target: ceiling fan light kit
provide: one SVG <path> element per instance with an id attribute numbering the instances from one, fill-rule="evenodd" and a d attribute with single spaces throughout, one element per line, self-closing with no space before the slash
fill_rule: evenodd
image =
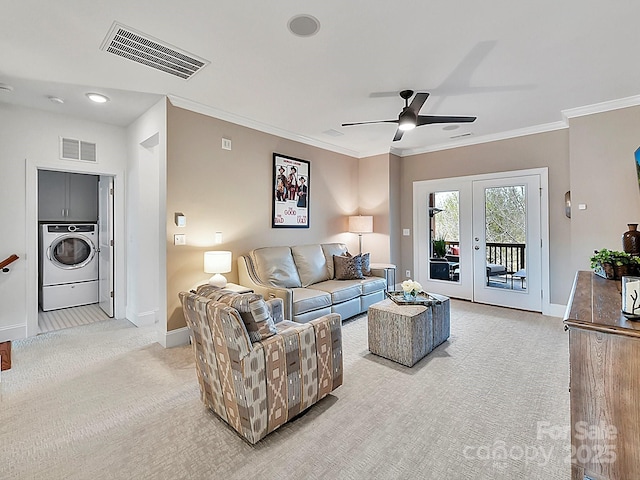
<path id="1" fill-rule="evenodd" d="M 402 137 L 404 132 L 411 130 L 418 126 L 440 123 L 467 123 L 475 121 L 477 117 L 457 116 L 443 116 L 419 115 L 419 112 L 429 96 L 429 93 L 423 92 L 416 93 L 410 104 L 409 99 L 414 95 L 414 91 L 410 90 L 404 90 L 398 93 L 405 102 L 405 105 L 399 115 L 397 120 L 389 120 L 347 123 L 342 124 L 342 127 L 376 123 L 398 123 L 398 128 L 392 141 L 399 141 Z"/>
<path id="2" fill-rule="evenodd" d="M 410 110 L 405 107 L 405 111 L 400 114 L 399 119 L 398 128 L 403 131 L 408 131 L 414 129 L 416 126 L 417 120 L 417 116 Z"/>

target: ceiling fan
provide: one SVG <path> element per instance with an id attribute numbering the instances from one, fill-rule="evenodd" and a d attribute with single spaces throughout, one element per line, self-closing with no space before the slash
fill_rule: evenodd
<path id="1" fill-rule="evenodd" d="M 400 97 L 404 99 L 405 105 L 396 120 L 389 120 L 347 123 L 342 124 L 343 127 L 350 126 L 377 123 L 398 123 L 398 128 L 392 141 L 397 141 L 401 139 L 405 131 L 411 130 L 416 127 L 430 124 L 443 123 L 467 123 L 475 121 L 477 117 L 459 116 L 443 116 L 419 115 L 419 112 L 429 96 L 429 93 L 417 93 L 409 105 L 409 100 L 415 92 L 411 90 L 404 90 L 399 93 Z"/>

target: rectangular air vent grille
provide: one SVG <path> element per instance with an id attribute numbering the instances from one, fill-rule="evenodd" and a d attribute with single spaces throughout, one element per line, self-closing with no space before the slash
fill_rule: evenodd
<path id="1" fill-rule="evenodd" d="M 76 160 L 90 162 L 97 162 L 96 147 L 95 143 L 86 142 L 75 139 L 60 137 L 60 158 L 67 160 Z"/>
<path id="2" fill-rule="evenodd" d="M 101 47 L 105 51 L 184 79 L 188 79 L 210 63 L 210 62 L 159 40 L 118 23 L 114 22 Z"/>
<path id="3" fill-rule="evenodd" d="M 470 136 L 474 135 L 473 134 L 472 132 L 466 132 L 464 133 L 452 136 L 449 137 L 452 139 L 456 139 L 465 137 Z"/>

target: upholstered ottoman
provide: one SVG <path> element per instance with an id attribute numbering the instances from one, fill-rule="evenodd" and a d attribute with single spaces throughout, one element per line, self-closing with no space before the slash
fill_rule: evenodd
<path id="1" fill-rule="evenodd" d="M 368 312 L 368 336 L 369 350 L 373 353 L 401 364 L 411 367 L 449 337 L 450 333 L 450 322 L 449 299 L 443 296 L 431 294 L 442 302 L 433 306 L 414 305 L 398 305 L 388 298 L 369 307 Z"/>

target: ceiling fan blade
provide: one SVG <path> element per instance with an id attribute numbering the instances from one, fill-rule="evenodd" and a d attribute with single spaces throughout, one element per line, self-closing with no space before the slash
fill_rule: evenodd
<path id="1" fill-rule="evenodd" d="M 440 123 L 467 123 L 474 122 L 477 117 L 461 116 L 441 116 L 419 115 L 417 122 L 417 126 Z"/>
<path id="2" fill-rule="evenodd" d="M 429 96 L 429 93 L 423 92 L 425 93 L 416 93 L 413 99 L 409 105 L 408 108 L 413 111 L 417 115 Z"/>
<path id="3" fill-rule="evenodd" d="M 398 141 L 402 138 L 404 131 L 399 129 L 397 129 L 396 133 L 393 139 L 393 141 Z"/>
<path id="4" fill-rule="evenodd" d="M 398 123 L 397 119 L 393 120 L 373 121 L 364 122 L 346 123 L 341 124 L 343 127 L 348 126 L 362 125 L 366 124 L 383 123 Z"/>

